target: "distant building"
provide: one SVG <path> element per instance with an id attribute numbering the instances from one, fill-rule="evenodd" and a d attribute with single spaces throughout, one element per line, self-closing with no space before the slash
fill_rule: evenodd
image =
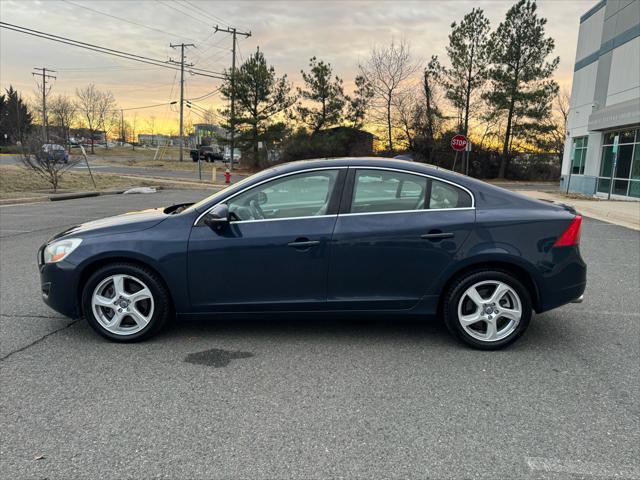
<path id="1" fill-rule="evenodd" d="M 611 193 L 613 198 L 628 199 L 640 198 L 640 0 L 602 0 L 581 17 L 566 139 L 562 167 L 561 186 L 562 190 L 607 197 Z"/>
<path id="2" fill-rule="evenodd" d="M 219 138 L 226 138 L 227 134 L 226 130 L 217 125 L 201 123 L 203 124 L 193 124 L 193 132 L 189 137 L 189 143 L 193 145 L 193 146 L 205 144 L 217 144 Z"/>
<path id="3" fill-rule="evenodd" d="M 170 145 L 172 144 L 171 137 L 167 135 L 159 134 L 138 134 L 138 143 L 142 145 L 151 146 L 159 146 Z"/>

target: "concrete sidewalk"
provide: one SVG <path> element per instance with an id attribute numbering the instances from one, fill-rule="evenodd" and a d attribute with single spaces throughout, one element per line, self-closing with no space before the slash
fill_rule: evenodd
<path id="1" fill-rule="evenodd" d="M 559 202 L 571 205 L 580 213 L 588 217 L 622 226 L 636 230 L 640 230 L 640 202 L 634 201 L 621 201 L 590 199 L 577 199 L 568 197 L 563 194 L 530 190 L 515 190 L 519 193 L 536 199 Z"/>

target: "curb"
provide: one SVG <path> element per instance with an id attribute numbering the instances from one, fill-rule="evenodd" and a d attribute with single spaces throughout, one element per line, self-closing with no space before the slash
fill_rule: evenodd
<path id="1" fill-rule="evenodd" d="M 100 193 L 96 191 L 89 192 L 81 192 L 64 194 L 60 194 L 52 195 L 48 197 L 50 201 L 60 201 L 74 199 L 90 197 L 95 197 L 100 195 Z"/>
<path id="2" fill-rule="evenodd" d="M 98 191 L 77 192 L 36 197 L 12 198 L 0 199 L 0 206 L 9 206 L 36 203 L 51 202 L 93 197 L 123 194 L 128 188 L 123 189 Z M 158 190 L 165 190 L 166 188 L 162 186 L 150 186 Z"/>

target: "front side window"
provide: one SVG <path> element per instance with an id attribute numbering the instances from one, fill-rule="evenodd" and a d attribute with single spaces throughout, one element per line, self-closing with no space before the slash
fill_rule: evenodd
<path id="1" fill-rule="evenodd" d="M 472 206 L 472 200 L 470 195 L 462 189 L 444 182 L 417 175 L 394 171 L 358 169 L 355 175 L 351 209 L 351 213 L 368 213 L 453 208 L 463 208 Z"/>
<path id="2" fill-rule="evenodd" d="M 331 197 L 338 176 L 339 170 L 322 170 L 292 175 L 264 183 L 238 195 L 227 202 L 232 220 L 238 221 L 291 218 L 323 215 L 327 214 Z"/>

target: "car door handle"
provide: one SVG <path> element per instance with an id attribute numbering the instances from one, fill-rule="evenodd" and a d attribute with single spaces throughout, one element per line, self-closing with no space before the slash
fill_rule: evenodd
<path id="1" fill-rule="evenodd" d="M 320 241 L 306 240 L 298 239 L 298 240 L 288 243 L 288 246 L 299 249 L 302 249 L 320 245 Z"/>
<path id="2" fill-rule="evenodd" d="M 434 241 L 435 240 L 440 240 L 448 238 L 453 238 L 454 234 L 450 232 L 432 232 L 425 234 L 421 235 L 421 238 Z"/>

